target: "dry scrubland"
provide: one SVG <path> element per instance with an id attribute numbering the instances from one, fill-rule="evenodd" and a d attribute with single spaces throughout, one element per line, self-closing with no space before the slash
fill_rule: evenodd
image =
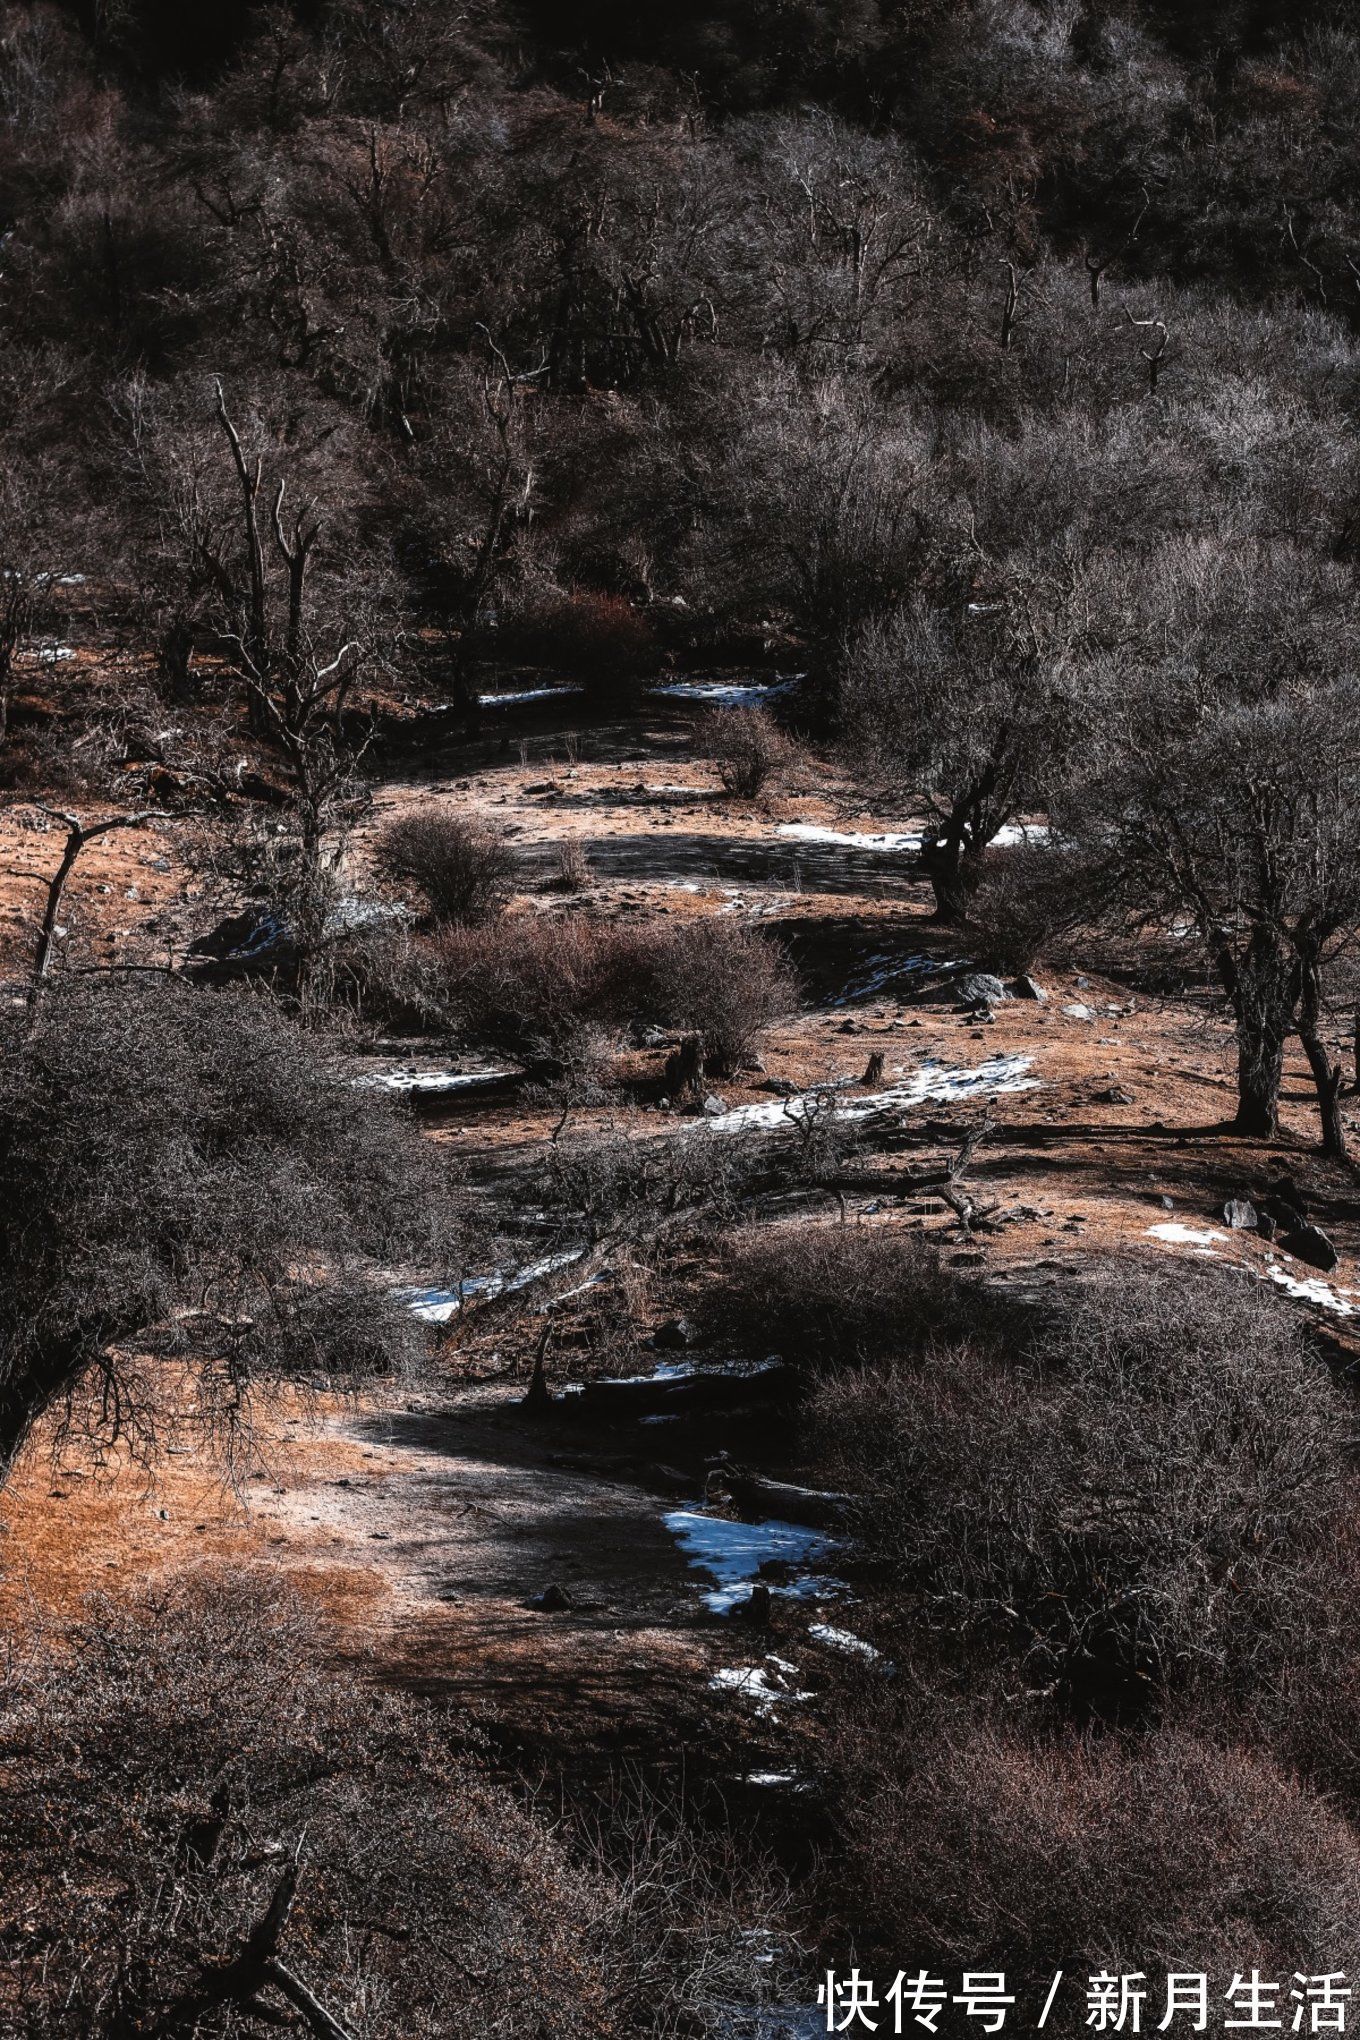
<path id="1" fill-rule="evenodd" d="M 1360 1972 L 1360 1707 L 1354 1393 L 1360 1334 L 1356 392 L 1360 47 L 1344 14 L 1308 4 L 679 4 L 655 22 L 605 0 L 220 7 L 204 25 L 153 2 L 0 7 L 0 1468 L 0 2034 L 26 2040 L 314 2033 L 324 2040 L 806 2039 L 825 1968 L 1000 1969 L 1031 1996 L 1052 1973 L 1208 1971 Z M 1085 2030 L 1080 1992 L 1048 2023 Z"/>

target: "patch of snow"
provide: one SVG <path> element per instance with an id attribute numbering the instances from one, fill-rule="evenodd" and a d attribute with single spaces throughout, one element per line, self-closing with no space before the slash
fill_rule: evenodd
<path id="1" fill-rule="evenodd" d="M 951 1102 L 1029 1090 L 1038 1086 L 1038 1080 L 1025 1075 L 1032 1065 L 1029 1056 L 995 1056 L 972 1069 L 943 1067 L 928 1061 L 909 1078 L 880 1092 L 866 1095 L 855 1088 L 853 1078 L 834 1088 L 837 1111 L 847 1120 L 870 1117 L 883 1111 L 907 1109 L 926 1102 Z M 704 1122 L 712 1133 L 724 1133 L 799 1124 L 826 1094 L 825 1089 L 734 1108 Z"/>
<path id="2" fill-rule="evenodd" d="M 621 1377 L 603 1377 L 602 1380 L 612 1385 L 631 1385 L 644 1382 L 651 1383 L 687 1379 L 708 1375 L 719 1375 L 731 1378 L 747 1378 L 762 1374 L 783 1364 L 779 1356 L 772 1355 L 762 1361 L 731 1359 L 714 1366 L 695 1359 L 687 1359 L 659 1362 L 649 1371 Z"/>
<path id="3" fill-rule="evenodd" d="M 765 1787 L 779 1787 L 795 1784 L 798 1775 L 793 1772 L 756 1771 L 744 1775 L 744 1782 L 750 1785 Z"/>
<path id="4" fill-rule="evenodd" d="M 1267 1264 L 1267 1277 L 1286 1293 L 1295 1299 L 1313 1303 L 1335 1314 L 1347 1317 L 1357 1314 L 1357 1305 L 1348 1298 L 1356 1292 L 1341 1293 L 1319 1277 L 1299 1278 L 1292 1276 L 1276 1261 Z"/>
<path id="5" fill-rule="evenodd" d="M 580 695 L 585 691 L 582 685 L 574 683 L 564 685 L 548 686 L 478 695 L 479 706 L 484 709 L 497 709 L 541 700 Z"/>
<path id="6" fill-rule="evenodd" d="M 849 1655 L 858 1656 L 869 1662 L 883 1662 L 882 1654 L 871 1644 L 848 1631 L 822 1623 L 810 1624 L 809 1635 L 813 1640 Z"/>
<path id="7" fill-rule="evenodd" d="M 894 958 L 884 952 L 869 958 L 862 974 L 851 980 L 842 994 L 830 1002 L 830 1006 L 838 1008 L 878 992 L 901 977 L 908 977 L 935 970 L 943 971 L 966 966 L 920 954 Z"/>
<path id="8" fill-rule="evenodd" d="M 812 1697 L 810 1693 L 781 1685 L 774 1680 L 763 1666 L 719 1668 L 711 1677 L 710 1684 L 715 1689 L 731 1692 L 751 1701 L 761 1714 L 767 1714 L 780 1703 L 806 1701 Z M 766 1661 L 781 1671 L 794 1671 L 782 1660 L 772 1657 Z"/>
<path id="9" fill-rule="evenodd" d="M 70 647 L 60 645 L 43 648 L 38 654 L 39 663 L 47 665 L 73 660 L 76 656 L 76 652 Z"/>
<path id="10" fill-rule="evenodd" d="M 718 707 L 747 706 L 758 705 L 789 690 L 801 676 L 792 676 L 767 683 L 732 683 L 716 681 L 679 681 L 654 683 L 649 691 L 655 695 L 676 699 L 697 701 Z"/>
<path id="11" fill-rule="evenodd" d="M 366 900 L 354 895 L 346 895 L 335 900 L 327 915 L 327 927 L 329 932 L 342 932 L 410 918 L 409 909 L 397 902 Z"/>
<path id="12" fill-rule="evenodd" d="M 1004 826 L 992 839 L 989 847 L 1004 848 L 1021 846 L 1042 847 L 1052 844 L 1053 832 L 1049 826 L 1041 824 L 1026 824 L 1012 823 Z"/>
<path id="13" fill-rule="evenodd" d="M 889 832 L 848 832 L 808 823 L 785 823 L 778 826 L 777 835 L 787 839 L 849 848 L 869 852 L 895 854 L 903 853 L 918 854 L 922 844 L 921 833 Z"/>
<path id="14" fill-rule="evenodd" d="M 232 961 L 251 958 L 267 953 L 286 937 L 286 926 L 278 916 L 264 913 L 255 923 L 245 940 L 227 953 L 226 960 Z"/>
<path id="15" fill-rule="evenodd" d="M 727 1614 L 742 1601 L 766 1563 L 777 1561 L 791 1566 L 812 1564 L 836 1549 L 836 1540 L 807 1527 L 770 1518 L 752 1525 L 693 1510 L 674 1510 L 665 1515 L 662 1522 L 683 1548 L 690 1565 L 708 1573 L 718 1584 L 702 1592 L 703 1604 L 715 1613 Z M 772 1594 L 790 1598 L 807 1598 L 837 1591 L 836 1584 L 809 1572 L 786 1584 L 769 1583 Z"/>
<path id="16" fill-rule="evenodd" d="M 1203 1249 L 1218 1243 L 1227 1243 L 1230 1237 L 1228 1233 L 1215 1228 L 1197 1229 L 1177 1221 L 1165 1221 L 1147 1228 L 1149 1236 L 1171 1243 L 1194 1246 Z"/>
<path id="17" fill-rule="evenodd" d="M 387 1089 L 396 1092 L 422 1095 L 447 1093 L 493 1085 L 517 1073 L 508 1069 L 468 1072 L 424 1070 L 408 1066 L 400 1069 L 361 1076 L 354 1080 L 358 1087 Z"/>
<path id="18" fill-rule="evenodd" d="M 465 1301 L 477 1298 L 488 1300 L 499 1295 L 518 1291 L 562 1268 L 573 1264 L 583 1256 L 585 1248 L 579 1247 L 539 1260 L 511 1273 L 498 1270 L 483 1276 L 467 1278 L 454 1289 L 407 1290 L 400 1293 L 415 1316 L 429 1323 L 446 1323 L 461 1310 Z"/>

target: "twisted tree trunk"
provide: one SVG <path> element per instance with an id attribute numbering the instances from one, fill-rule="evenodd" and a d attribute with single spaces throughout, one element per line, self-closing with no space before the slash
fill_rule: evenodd
<path id="1" fill-rule="evenodd" d="M 1272 1141 L 1277 1136 L 1285 1044 L 1294 1028 L 1294 1016 L 1300 992 L 1299 967 L 1264 930 L 1254 931 L 1245 955 L 1235 964 L 1229 989 L 1236 1022 L 1238 1053 L 1238 1104 L 1233 1126 L 1237 1132 Z"/>

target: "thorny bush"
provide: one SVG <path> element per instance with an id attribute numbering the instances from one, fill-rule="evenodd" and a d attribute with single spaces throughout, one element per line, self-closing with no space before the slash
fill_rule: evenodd
<path id="1" fill-rule="evenodd" d="M 570 1856 L 561 1838 L 490 1777 L 476 1739 L 447 1715 L 339 1669 L 318 1621 L 286 1583 L 206 1573 L 177 1579 L 126 1603 L 97 1602 L 65 1644 L 14 1651 L 0 1713 L 0 2028 L 63 2040 L 109 2040 L 133 2032 L 253 2033 L 297 2003 L 289 1978 L 347 2030 L 378 2040 L 471 2040 L 536 2033 L 550 2040 L 703 2030 L 715 1996 L 756 1994 L 752 1949 L 712 1885 L 674 1886 L 664 1909 L 654 1902 L 659 1865 L 641 1836 L 633 1875 Z M 695 1915 L 702 1891 L 714 1900 L 707 1922 Z M 677 1938 L 669 1927 L 686 1915 L 695 1931 Z M 271 1936 L 271 1906 L 285 1915 Z"/>

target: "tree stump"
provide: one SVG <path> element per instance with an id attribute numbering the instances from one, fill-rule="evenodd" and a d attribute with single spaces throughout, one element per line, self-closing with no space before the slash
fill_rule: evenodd
<path id="1" fill-rule="evenodd" d="M 696 1097 L 702 1092 L 704 1071 L 702 1037 L 695 1034 L 684 1037 L 679 1045 L 669 1056 L 665 1065 L 664 1080 L 668 1094 L 674 1098 L 687 1096 Z"/>

